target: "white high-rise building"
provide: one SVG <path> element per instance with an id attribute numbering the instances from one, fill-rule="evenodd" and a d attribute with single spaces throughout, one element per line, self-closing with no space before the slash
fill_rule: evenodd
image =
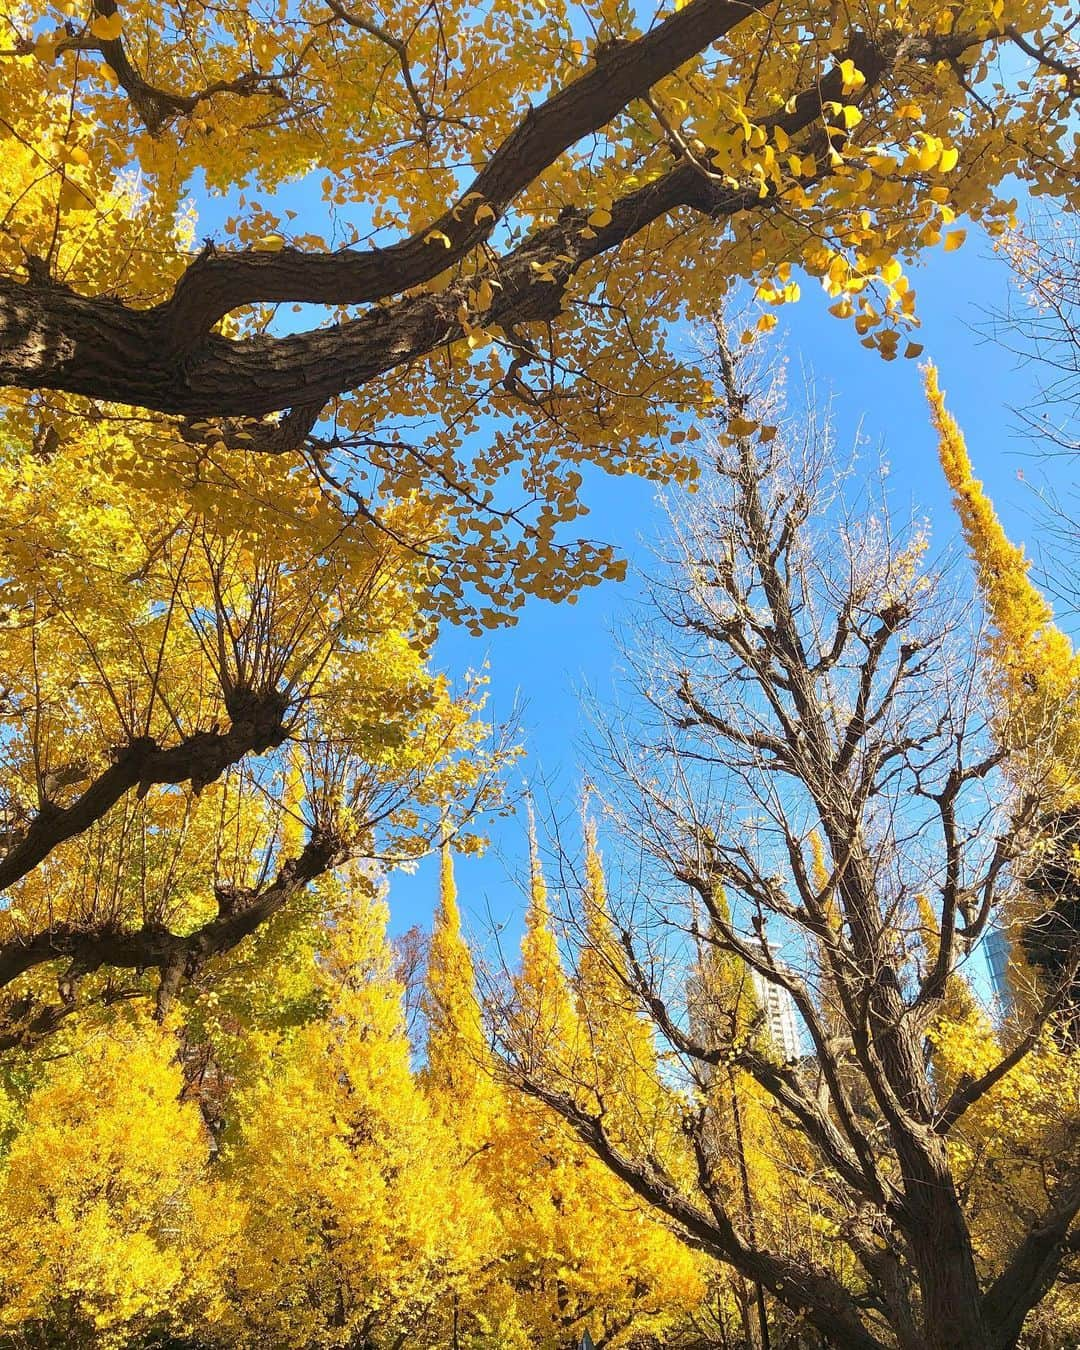
<path id="1" fill-rule="evenodd" d="M 755 990 L 765 1016 L 766 1026 L 774 1047 L 785 1061 L 796 1061 L 802 1057 L 801 1039 L 794 1001 L 789 991 L 780 985 L 768 980 L 756 970 L 752 974 Z"/>

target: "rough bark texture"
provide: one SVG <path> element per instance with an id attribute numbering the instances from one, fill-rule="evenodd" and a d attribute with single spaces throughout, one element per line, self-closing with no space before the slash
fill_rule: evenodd
<path id="1" fill-rule="evenodd" d="M 488 239 L 500 213 L 571 145 L 608 124 L 659 80 L 766 4 L 732 4 L 694 0 L 645 36 L 603 48 L 594 68 L 530 112 L 498 148 L 462 197 L 427 228 L 391 248 L 318 254 L 287 248 L 276 253 L 219 251 L 210 246 L 183 272 L 170 299 L 151 309 L 138 310 L 111 296 L 81 296 L 33 268 L 29 281 L 0 278 L 0 383 L 26 389 L 54 389 L 190 418 L 260 417 L 289 408 L 316 410 L 332 399 L 465 335 L 458 312 L 468 288 L 454 284 L 440 293 L 404 294 L 434 279 Z M 588 208 L 566 208 L 558 220 L 493 262 L 491 277 L 500 286 L 489 312 L 475 317 L 487 326 L 507 328 L 558 314 L 566 284 L 583 266 L 681 207 L 720 221 L 743 210 L 768 211 L 775 205 L 771 193 L 761 196 L 757 179 L 732 187 L 701 164 L 683 161 L 660 179 L 615 201 L 610 223 L 584 237 Z M 281 302 L 373 306 L 354 318 L 328 327 L 296 334 L 227 340 L 211 330 L 224 316 L 245 305 Z M 886 72 L 900 62 L 949 60 L 972 43 L 960 33 L 937 39 L 873 39 L 854 31 L 846 52 L 864 74 L 867 85 L 847 102 L 867 101 Z M 838 68 L 795 96 L 790 111 L 759 118 L 761 126 L 809 136 L 807 149 L 821 148 L 821 104 L 841 97 L 843 82 Z M 474 222 L 480 203 L 496 213 Z"/>

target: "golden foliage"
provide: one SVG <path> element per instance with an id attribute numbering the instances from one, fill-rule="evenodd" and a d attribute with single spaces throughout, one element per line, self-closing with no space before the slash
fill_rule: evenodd
<path id="1" fill-rule="evenodd" d="M 1047 810 L 1070 804 L 1080 791 L 1080 658 L 1066 634 L 1054 623 L 1052 605 L 1030 580 L 1030 565 L 1021 548 L 1009 540 L 973 468 L 961 430 L 945 406 L 935 367 L 927 366 L 925 373 L 926 391 L 939 440 L 939 454 L 967 542 L 975 562 L 978 582 L 992 626 L 989 650 L 998 681 L 1001 708 L 997 731 L 1005 744 L 1020 751 L 1020 758 L 1039 776 Z"/>

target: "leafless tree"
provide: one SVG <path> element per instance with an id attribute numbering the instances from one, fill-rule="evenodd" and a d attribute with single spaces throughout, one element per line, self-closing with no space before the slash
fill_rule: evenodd
<path id="1" fill-rule="evenodd" d="M 977 946 L 1024 877 L 1037 815 L 1036 799 L 995 744 L 971 603 L 948 565 L 930 566 L 924 529 L 893 521 L 880 475 L 863 480 L 834 468 L 828 428 L 812 420 L 774 432 L 776 390 L 753 397 L 723 338 L 717 356 L 729 404 L 700 493 L 673 508 L 674 564 L 651 588 L 651 639 L 634 662 L 638 712 L 603 734 L 609 809 L 647 871 L 611 901 L 625 959 L 624 980 L 685 1073 L 684 1129 L 697 1178 L 621 1137 L 573 1085 L 505 1047 L 507 1075 L 563 1116 L 602 1160 L 692 1243 L 757 1285 L 826 1344 L 846 1350 L 1005 1350 L 1018 1344 L 1027 1315 L 1052 1286 L 1071 1249 L 1070 1229 L 1080 1208 L 1080 1118 L 1074 1103 L 1059 1103 L 1045 1133 L 1039 1212 L 1025 1215 L 993 1269 L 975 1239 L 971 1200 L 952 1151 L 970 1111 L 1030 1053 L 1066 995 L 1064 978 L 999 1031 L 993 1063 L 948 1081 L 931 1034 Z M 710 1163 L 705 1089 L 721 1065 L 749 1074 L 797 1142 L 851 1277 L 804 1245 L 773 1241 L 747 1221 L 739 1195 L 717 1186 Z M 790 996 L 813 1049 L 803 1059 L 786 1059 L 764 1037 L 714 1019 L 706 1033 L 688 1006 L 687 981 L 701 949 L 733 962 Z"/>
<path id="2" fill-rule="evenodd" d="M 1074 218 L 1063 213 L 1032 215 L 1024 227 L 1005 238 L 1005 251 L 1019 284 L 1019 302 L 995 318 L 992 334 L 1023 359 L 1034 363 L 1038 390 L 1036 402 L 1019 412 L 1026 430 L 1049 450 L 1080 454 L 1080 232 Z"/>
<path id="3" fill-rule="evenodd" d="M 1080 504 L 1066 473 L 1080 452 L 1080 231 L 1071 215 L 1033 210 L 1026 221 L 1004 238 L 1002 246 L 1017 283 L 1005 306 L 992 313 L 983 330 L 1028 369 L 1035 393 L 1027 404 L 1014 408 L 1019 430 L 1043 469 L 1064 468 L 1065 473 L 1034 474 L 1031 481 L 1040 499 L 1039 520 L 1041 539 L 1040 558 L 1043 581 L 1053 598 L 1075 613 L 1080 602 L 1076 576 L 1080 550 Z"/>

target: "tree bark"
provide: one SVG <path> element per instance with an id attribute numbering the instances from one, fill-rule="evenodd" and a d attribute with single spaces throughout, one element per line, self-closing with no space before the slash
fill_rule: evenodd
<path id="1" fill-rule="evenodd" d="M 203 251 L 180 277 L 170 298 L 150 309 L 137 309 L 111 296 L 85 296 L 44 276 L 36 264 L 26 282 L 0 277 L 0 384 L 26 389 L 51 389 L 192 419 L 261 417 L 290 408 L 314 409 L 466 335 L 460 308 L 470 299 L 471 282 L 457 282 L 439 293 L 414 291 L 452 267 L 488 238 L 496 220 L 475 223 L 476 206 L 486 203 L 497 216 L 566 149 L 612 120 L 622 109 L 766 2 L 735 5 L 716 0 L 694 0 L 647 35 L 598 52 L 596 66 L 525 117 L 492 156 L 463 197 L 423 231 L 387 249 L 312 254 L 287 247 L 276 253 Z M 703 163 L 679 162 L 666 175 L 614 201 L 610 223 L 589 227 L 590 207 L 572 207 L 490 265 L 494 301 L 469 322 L 505 330 L 558 315 L 568 284 L 588 262 L 619 247 L 651 223 L 683 208 L 719 221 L 743 211 L 770 211 L 777 205 L 773 188 L 763 194 L 757 178 L 734 185 L 709 171 L 707 155 Z M 827 153 L 845 134 L 821 129 L 821 107 L 832 100 L 867 101 L 885 72 L 902 62 L 934 62 L 953 58 L 976 41 L 963 34 L 917 39 L 873 38 L 854 30 L 834 69 L 792 97 L 783 112 L 761 115 L 758 125 L 808 137 L 806 148 Z M 315 331 L 229 340 L 211 331 L 222 317 L 246 305 L 285 302 L 374 306 L 354 318 Z M 843 95 L 843 57 L 854 60 L 867 82 L 859 93 Z"/>

